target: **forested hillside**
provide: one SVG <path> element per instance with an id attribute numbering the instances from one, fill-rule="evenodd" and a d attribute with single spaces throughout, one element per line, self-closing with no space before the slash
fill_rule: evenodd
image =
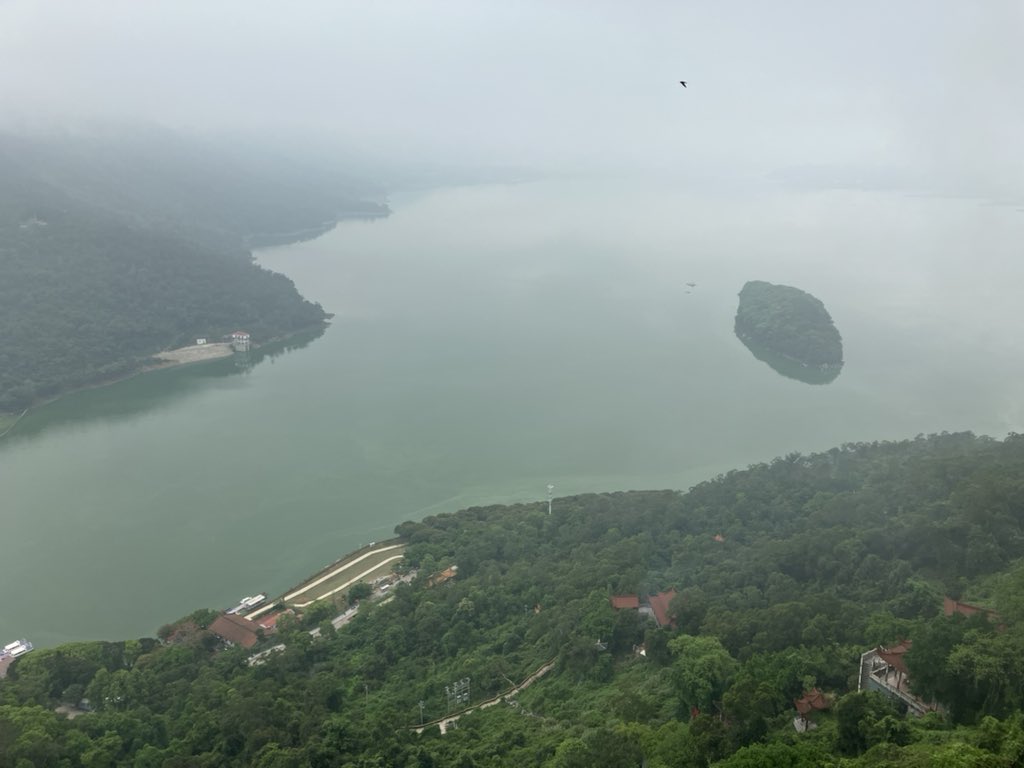
<path id="1" fill-rule="evenodd" d="M 139 369 L 154 353 L 204 337 L 214 340 L 234 330 L 247 330 L 256 343 L 324 323 L 325 310 L 302 299 L 290 280 L 254 265 L 246 247 L 250 244 L 307 237 L 323 231 L 342 215 L 383 213 L 376 203 L 359 203 L 351 187 L 327 174 L 310 174 L 304 186 L 298 170 L 262 157 L 245 163 L 218 158 L 212 150 L 163 135 L 134 138 L 122 136 L 34 139 L 0 135 L 0 347 L 0 413 L 16 411 L 68 389 L 110 380 Z"/>
<path id="2" fill-rule="evenodd" d="M 545 503 L 471 509 L 403 524 L 396 529 L 408 542 L 406 567 L 419 569 L 411 584 L 398 584 L 390 601 L 364 606 L 354 621 L 337 632 L 324 620 L 340 609 L 320 602 L 265 643 L 288 646 L 258 667 L 245 663 L 251 651 L 222 647 L 201 628 L 173 636 L 178 642 L 87 643 L 34 652 L 15 662 L 0 689 L 0 765 L 267 766 L 840 766 L 1015 766 L 1024 758 L 1024 436 L 1000 441 L 956 433 L 897 443 L 847 445 L 815 456 L 792 455 L 717 478 L 683 491 L 628 492 L 555 499 L 551 516 Z M 942 707 L 924 718 L 909 718 L 878 693 L 856 693 L 860 654 L 904 639 L 915 641 L 906 659 L 916 691 Z M 555 668 L 509 701 L 464 715 L 444 736 L 435 725 L 418 735 L 411 727 L 451 712 L 446 686 L 469 679 L 471 705 L 504 692 L 553 658 Z M 635 610 L 611 608 L 610 595 L 647 594 L 675 588 L 674 627 L 658 627 Z M 810 716 L 818 728 L 797 734 L 793 700 L 815 686 L 831 704 Z M 998 611 L 994 619 L 941 614 L 944 594 Z M 95 709 L 69 721 L 51 709 L 85 697 Z M 455 564 L 458 576 L 440 584 L 429 575 Z M 191 619 L 204 626 L 213 614 L 199 610 Z M 320 625 L 320 638 L 303 630 Z"/>

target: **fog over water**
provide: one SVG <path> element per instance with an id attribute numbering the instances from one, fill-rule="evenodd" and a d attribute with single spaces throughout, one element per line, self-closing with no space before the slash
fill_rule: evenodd
<path id="1" fill-rule="evenodd" d="M 0 125 L 18 131 L 87 133 L 125 124 L 155 124 L 204 138 L 256 145 L 350 169 L 389 190 L 392 217 L 344 224 L 315 241 L 257 252 L 259 263 L 290 276 L 303 294 L 337 315 L 324 336 L 242 371 L 231 360 L 158 373 L 67 397 L 31 413 L 0 446 L 0 582 L 19 585 L 0 598 L 0 643 L 25 635 L 42 646 L 72 639 L 138 637 L 200 606 L 226 606 L 255 591 L 281 592 L 324 564 L 406 520 L 473 504 L 540 500 L 553 482 L 556 494 L 688 486 L 734 467 L 850 442 L 968 429 L 997 436 L 1024 428 L 1019 314 L 1024 216 L 1023 11 L 1018 3 L 718 3 L 303 3 L 292 9 L 265 3 L 94 2 L 86 4 L 0 0 Z M 783 378 L 752 357 L 732 333 L 737 293 L 752 278 L 795 285 L 821 297 L 843 336 L 846 365 L 832 385 L 814 387 Z"/>

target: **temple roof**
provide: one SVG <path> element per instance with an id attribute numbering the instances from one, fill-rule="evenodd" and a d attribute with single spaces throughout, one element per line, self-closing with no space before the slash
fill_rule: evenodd
<path id="1" fill-rule="evenodd" d="M 639 609 L 639 597 L 636 595 L 614 595 L 609 598 L 613 609 Z"/>
<path id="2" fill-rule="evenodd" d="M 875 650 L 876 654 L 885 662 L 899 671 L 907 675 L 908 671 L 903 658 L 904 654 L 912 647 L 912 640 L 902 640 L 895 645 L 888 648 L 881 646 L 877 646 Z"/>
<path id="3" fill-rule="evenodd" d="M 810 711 L 827 709 L 830 705 L 828 700 L 823 693 L 816 688 L 812 688 L 811 690 L 804 693 L 801 698 L 794 700 L 794 704 L 800 715 L 807 715 Z"/>

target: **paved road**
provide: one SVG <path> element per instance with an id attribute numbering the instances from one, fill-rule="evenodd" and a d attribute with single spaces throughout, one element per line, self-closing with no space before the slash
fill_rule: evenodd
<path id="1" fill-rule="evenodd" d="M 368 558 L 375 555 L 404 546 L 404 544 L 397 544 L 375 549 L 342 565 L 316 580 L 286 595 L 281 600 L 288 601 L 331 578 L 343 571 Z"/>
<path id="2" fill-rule="evenodd" d="M 404 556 L 400 554 L 390 557 L 353 577 L 339 586 L 304 603 L 295 603 L 293 607 L 300 608 L 304 608 L 319 600 L 329 597 L 341 591 L 362 580 L 372 573 L 378 570 L 389 563 L 400 559 Z"/>
<path id="3" fill-rule="evenodd" d="M 244 617 L 250 620 L 254 620 L 264 613 L 270 610 L 279 603 L 288 601 L 337 575 L 341 572 L 372 556 L 404 546 L 404 544 L 397 544 L 372 550 L 332 570 L 328 573 L 312 582 L 286 595 L 278 600 L 274 600 Z M 295 605 L 300 608 L 306 607 L 316 600 L 329 596 L 343 589 L 389 562 L 400 559 L 403 555 L 393 556 L 365 571 L 353 579 L 348 581 L 340 587 L 305 603 Z"/>

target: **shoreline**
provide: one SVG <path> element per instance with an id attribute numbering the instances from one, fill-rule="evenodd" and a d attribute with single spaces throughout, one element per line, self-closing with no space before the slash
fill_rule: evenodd
<path id="1" fill-rule="evenodd" d="M 6 429 L 0 433 L 0 440 L 4 439 L 28 413 L 51 404 L 63 398 L 77 393 L 114 385 L 153 372 L 202 364 L 224 359 L 236 354 L 230 347 L 230 342 L 213 342 L 205 345 L 193 345 L 166 350 L 151 355 L 139 368 L 119 376 L 68 389 L 52 397 L 44 399 L 24 409 Z M 309 332 L 317 328 L 326 329 L 330 324 L 329 317 L 319 325 L 306 327 L 280 336 L 276 336 L 259 345 L 252 344 L 250 352 L 257 351 L 273 344 L 283 342 L 298 335 Z M 206 356 L 200 355 L 188 359 L 188 354 L 177 360 L 164 357 L 185 350 L 202 349 L 208 347 L 217 348 L 227 346 L 229 351 Z"/>
<path id="2" fill-rule="evenodd" d="M 129 380 L 137 376 L 154 371 L 206 362 L 227 357 L 228 354 L 180 360 L 169 360 L 160 356 L 199 346 L 193 346 L 161 351 L 141 360 L 138 368 L 110 378 L 72 387 L 55 395 L 30 404 L 0 433 L 0 440 L 7 436 L 28 412 L 50 404 L 64 397 L 75 393 L 112 385 Z M 264 248 L 277 247 L 301 242 L 321 236 L 335 227 L 342 221 L 354 217 L 347 214 L 341 214 L 330 222 L 324 222 L 317 226 L 289 233 L 269 233 L 262 235 L 251 235 L 243 239 L 243 247 L 249 250 L 250 258 L 256 259 L 254 251 Z M 272 337 L 262 344 L 251 346 L 251 352 L 264 347 L 312 330 L 317 327 L 327 328 L 334 314 L 328 313 L 320 325 L 299 329 L 281 336 Z M 279 237 L 281 241 L 272 245 L 255 245 L 247 241 L 260 237 L 270 238 Z M 392 213 L 385 204 L 381 213 L 370 218 L 384 218 Z M 14 413 L 8 414 L 0 413 L 0 427 L 4 424 L 4 417 L 13 417 Z M 317 229 L 322 229 L 316 234 L 311 234 L 307 237 L 300 233 L 311 233 Z M 207 346 L 221 344 L 215 342 Z"/>
<path id="3" fill-rule="evenodd" d="M 157 362 L 144 368 L 140 373 L 155 370 L 178 366 L 204 362 L 219 359 L 233 355 L 235 351 L 229 342 L 210 342 L 212 343 L 190 345 L 163 351 L 152 356 Z"/>
<path id="4" fill-rule="evenodd" d="M 288 598 L 306 591 L 324 581 L 334 572 L 351 565 L 365 556 L 398 546 L 405 546 L 407 543 L 406 539 L 400 536 L 395 536 L 388 539 L 363 545 L 356 549 L 323 566 L 307 577 L 283 592 L 275 599 L 266 603 L 267 607 L 286 602 Z M 265 608 L 257 609 L 256 613 L 265 612 Z"/>
<path id="5" fill-rule="evenodd" d="M 243 239 L 243 246 L 253 251 L 278 247 L 310 241 L 331 231 L 342 223 L 348 221 L 373 220 L 385 218 L 391 215 L 392 211 L 386 204 L 378 204 L 379 208 L 365 211 L 359 210 L 344 211 L 337 214 L 335 218 L 323 222 L 317 225 L 287 232 L 281 232 L 259 233 L 250 235 Z"/>

